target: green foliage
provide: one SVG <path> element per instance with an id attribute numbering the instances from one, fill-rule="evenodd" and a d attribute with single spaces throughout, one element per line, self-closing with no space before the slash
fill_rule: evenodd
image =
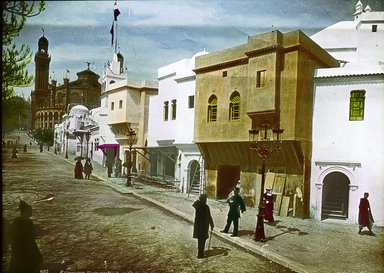
<path id="1" fill-rule="evenodd" d="M 27 128 L 28 126 L 28 120 L 30 112 L 30 106 L 28 101 L 23 98 L 19 96 L 15 96 L 7 98 L 2 100 L 2 131 L 3 135 L 12 131 L 18 129 L 22 127 Z"/>
<path id="2" fill-rule="evenodd" d="M 13 42 L 13 38 L 18 37 L 21 30 L 25 24 L 26 18 L 35 16 L 41 13 L 45 9 L 45 5 L 44 1 L 40 1 L 38 7 L 34 1 L 2 1 L 2 46 L 2 100 L 15 96 L 13 88 L 30 86 L 33 80 L 33 76 L 28 74 L 25 67 L 32 61 L 32 52 L 28 45 L 23 44 L 18 46 Z"/>
<path id="3" fill-rule="evenodd" d="M 33 132 L 33 136 L 35 140 L 39 143 L 45 144 L 46 145 L 53 146 L 54 142 L 54 130 L 52 129 L 42 129 L 40 128 Z"/>

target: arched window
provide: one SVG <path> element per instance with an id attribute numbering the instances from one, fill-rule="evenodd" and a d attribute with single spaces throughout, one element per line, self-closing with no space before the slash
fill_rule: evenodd
<path id="1" fill-rule="evenodd" d="M 229 120 L 239 120 L 240 118 L 240 96 L 238 92 L 236 91 L 234 92 L 233 92 L 230 98 L 229 111 Z"/>
<path id="2" fill-rule="evenodd" d="M 208 122 L 212 122 L 217 120 L 217 97 L 213 95 L 209 98 L 208 103 L 208 116 L 207 120 Z"/>

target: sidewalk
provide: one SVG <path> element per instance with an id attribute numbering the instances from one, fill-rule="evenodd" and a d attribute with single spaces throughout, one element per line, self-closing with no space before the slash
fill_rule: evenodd
<path id="1" fill-rule="evenodd" d="M 357 235 L 358 226 L 337 222 L 321 222 L 310 219 L 298 219 L 290 217 L 283 217 L 275 216 L 275 225 L 264 224 L 267 242 L 256 242 L 252 239 L 256 224 L 257 208 L 248 208 L 240 220 L 239 227 L 239 237 L 231 237 L 227 234 L 223 234 L 219 232 L 225 225 L 228 207 L 226 202 L 209 199 L 208 203 L 215 223 L 214 234 L 243 248 L 280 264 L 297 272 L 338 272 L 384 272 L 384 227 L 373 227 L 376 236 Z M 125 178 L 107 178 L 107 170 L 96 162 L 93 162 L 94 171 L 92 175 L 108 186 L 123 194 L 132 194 L 139 198 L 144 199 L 192 223 L 194 219 L 194 211 L 192 204 L 199 197 L 178 192 L 174 190 L 157 187 L 136 182 L 132 187 L 127 187 Z M 58 155 L 71 164 L 75 164 L 74 156 L 69 154 L 69 159 L 64 159 L 62 155 Z"/>

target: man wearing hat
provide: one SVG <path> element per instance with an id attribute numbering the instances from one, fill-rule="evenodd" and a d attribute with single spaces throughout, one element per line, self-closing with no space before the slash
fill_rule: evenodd
<path id="1" fill-rule="evenodd" d="M 227 217 L 227 223 L 224 229 L 219 232 L 226 233 L 228 233 L 230 227 L 233 221 L 233 234 L 230 236 L 234 237 L 238 236 L 238 227 L 240 215 L 240 210 L 242 214 L 246 211 L 246 207 L 244 202 L 242 198 L 239 194 L 240 193 L 240 189 L 239 187 L 235 187 L 233 194 L 230 198 L 227 199 L 227 203 L 229 204 L 229 211 Z"/>
<path id="2" fill-rule="evenodd" d="M 39 272 L 39 267 L 43 260 L 43 258 L 39 250 L 35 240 L 35 228 L 33 222 L 29 219 L 32 215 L 32 207 L 24 201 L 20 199 L 19 206 L 21 214 L 19 217 L 15 218 L 12 223 L 11 230 L 11 250 L 10 273 L 34 273 Z"/>
<path id="3" fill-rule="evenodd" d="M 198 253 L 197 258 L 199 259 L 204 258 L 204 254 L 205 242 L 209 238 L 208 234 L 209 226 L 211 227 L 211 230 L 213 230 L 214 226 L 213 220 L 211 215 L 209 206 L 207 204 L 207 194 L 200 194 L 199 200 L 195 201 L 193 205 L 192 205 L 195 209 L 195 217 L 193 233 L 193 238 L 198 239 Z"/>

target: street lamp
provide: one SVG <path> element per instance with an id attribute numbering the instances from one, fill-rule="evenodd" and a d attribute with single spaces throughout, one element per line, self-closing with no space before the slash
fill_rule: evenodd
<path id="1" fill-rule="evenodd" d="M 68 159 L 68 138 L 69 132 L 67 131 L 65 131 L 66 140 L 65 151 L 65 158 Z"/>
<path id="2" fill-rule="evenodd" d="M 255 232 L 253 239 L 256 241 L 265 241 L 264 220 L 264 203 L 263 196 L 265 181 L 265 160 L 269 158 L 275 151 L 279 151 L 281 149 L 280 146 L 281 141 L 279 137 L 283 132 L 284 130 L 279 128 L 271 130 L 273 133 L 274 147 L 270 147 L 267 142 L 272 139 L 268 135 L 269 129 L 269 124 L 263 124 L 262 132 L 257 129 L 253 129 L 249 130 L 250 150 L 256 152 L 258 156 L 262 159 L 262 177 L 259 204 L 257 218 L 257 222 Z"/>
<path id="3" fill-rule="evenodd" d="M 54 151 L 56 155 L 57 153 L 57 137 L 58 133 L 56 132 L 55 131 L 55 135 L 54 142 L 55 150 Z"/>
<path id="4" fill-rule="evenodd" d="M 127 169 L 127 186 L 132 186 L 131 177 L 132 160 L 131 157 L 132 148 L 133 144 L 135 144 L 137 140 L 137 136 L 134 130 L 130 128 L 128 134 L 127 132 L 129 149 L 128 158 L 128 162 L 126 163 Z"/>
<path id="5" fill-rule="evenodd" d="M 87 131 L 85 134 L 86 139 L 87 143 L 86 152 L 86 158 L 88 158 L 88 153 L 89 145 L 90 135 L 90 131 Z"/>

